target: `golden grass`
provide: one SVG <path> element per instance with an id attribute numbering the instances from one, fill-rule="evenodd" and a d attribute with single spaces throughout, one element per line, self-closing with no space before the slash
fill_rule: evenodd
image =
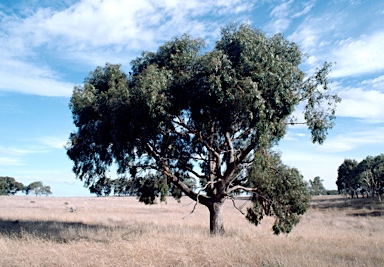
<path id="1" fill-rule="evenodd" d="M 188 215 L 193 208 L 193 203 L 185 197 L 180 204 L 171 199 L 166 203 L 148 206 L 137 202 L 133 197 L 81 198 L 26 197 L 0 197 L 1 206 L 0 211 L 0 266 L 221 266 L 384 266 L 384 222 L 381 216 L 384 205 L 370 200 L 345 200 L 340 197 L 317 197 L 313 199 L 311 209 L 305 214 L 297 227 L 287 236 L 274 236 L 271 231 L 272 219 L 266 218 L 260 226 L 256 227 L 248 223 L 228 200 L 224 210 L 225 236 L 213 237 L 209 235 L 208 210 L 199 204 L 193 214 Z M 242 200 L 237 203 L 242 204 Z"/>

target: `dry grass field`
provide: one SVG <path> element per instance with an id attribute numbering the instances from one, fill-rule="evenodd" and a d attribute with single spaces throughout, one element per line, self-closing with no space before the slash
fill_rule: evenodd
<path id="1" fill-rule="evenodd" d="M 315 197 L 312 201 L 312 207 L 303 217 L 301 222 L 289 235 L 273 236 L 271 229 L 272 219 L 266 218 L 258 228 L 249 224 L 228 200 L 224 212 L 226 235 L 212 238 L 209 233 L 208 211 L 204 206 L 198 206 L 193 214 L 188 215 L 193 208 L 193 204 L 186 197 L 180 204 L 171 199 L 166 203 L 147 206 L 130 197 L 82 198 L 73 198 L 1 196 L 0 201 L 0 266 L 221 266 L 384 266 L 384 205 L 368 199 L 346 200 L 341 197 Z M 237 200 L 239 207 L 245 200 Z"/>

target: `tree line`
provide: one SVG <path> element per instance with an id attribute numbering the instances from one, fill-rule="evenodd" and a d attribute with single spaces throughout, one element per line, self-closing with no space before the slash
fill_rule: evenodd
<path id="1" fill-rule="evenodd" d="M 381 154 L 377 156 L 367 156 L 366 158 L 359 162 L 353 159 L 345 159 L 343 163 L 339 166 L 338 171 L 338 177 L 336 183 L 338 190 L 340 194 L 348 194 L 353 198 L 356 196 L 358 199 L 359 194 L 363 197 L 373 197 L 377 196 L 381 201 L 381 196 L 384 192 L 384 154 Z"/>
<path id="2" fill-rule="evenodd" d="M 0 195 L 14 195 L 18 192 L 21 191 L 27 195 L 32 194 L 37 195 L 35 196 L 44 195 L 48 196 L 48 195 L 52 194 L 50 186 L 48 186 L 44 185 L 41 181 L 37 181 L 33 182 L 26 186 L 23 185 L 23 183 L 16 181 L 15 178 L 6 176 L 1 176 L 0 179 Z"/>

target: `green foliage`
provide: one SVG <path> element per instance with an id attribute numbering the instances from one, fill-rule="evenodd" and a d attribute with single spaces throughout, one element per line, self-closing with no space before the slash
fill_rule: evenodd
<path id="1" fill-rule="evenodd" d="M 298 170 L 287 166 L 282 163 L 278 154 L 274 152 L 265 152 L 259 151 L 249 172 L 249 182 L 254 192 L 252 196 L 252 207 L 248 208 L 246 218 L 252 223 L 258 225 L 264 216 L 275 216 L 276 220 L 273 226 L 273 230 L 275 234 L 284 233 L 289 233 L 292 229 L 299 221 L 299 215 L 303 215 L 309 207 L 310 201 L 310 194 L 307 187 L 307 184 Z"/>
<path id="2" fill-rule="evenodd" d="M 357 160 L 345 159 L 338 169 L 338 177 L 336 183 L 338 187 L 339 192 L 349 193 L 353 197 L 354 195 L 358 196 L 359 191 L 364 197 L 364 193 L 368 195 L 370 193 L 372 197 L 375 195 L 381 196 L 384 192 L 383 190 L 384 182 L 384 154 L 382 154 L 374 157 L 368 156 L 360 162 L 355 161 Z"/>
<path id="3" fill-rule="evenodd" d="M 358 170 L 358 162 L 355 160 L 349 159 L 345 159 L 343 163 L 339 166 L 338 171 L 338 177 L 336 183 L 337 186 L 340 193 L 347 191 L 348 192 L 356 190 L 359 187 L 360 183 L 359 175 Z"/>
<path id="4" fill-rule="evenodd" d="M 313 180 L 309 180 L 310 191 L 311 195 L 323 195 L 327 194 L 327 190 L 325 188 L 322 183 L 324 181 L 318 176 L 316 176 Z"/>
<path id="5" fill-rule="evenodd" d="M 384 191 L 384 154 L 382 154 L 374 157 L 368 156 L 363 160 L 359 163 L 358 167 L 359 176 L 361 183 L 367 190 L 371 192 L 372 198 L 376 194 L 381 200 L 381 195 L 383 195 Z"/>
<path id="6" fill-rule="evenodd" d="M 16 181 L 15 178 L 6 176 L 4 177 L 0 177 L 0 195 L 14 195 L 19 191 L 21 191 L 24 187 L 25 186 L 21 183 Z"/>
<path id="7" fill-rule="evenodd" d="M 142 202 L 146 204 L 155 204 L 155 198 L 160 195 L 160 201 L 162 202 L 166 202 L 166 197 L 168 194 L 168 187 L 166 183 L 164 183 L 164 180 L 157 177 L 154 177 L 150 175 L 144 178 L 140 178 L 138 181 L 140 184 L 137 186 L 138 190 L 137 194 L 140 202 Z"/>
<path id="8" fill-rule="evenodd" d="M 117 171 L 127 182 L 117 182 L 117 193 L 124 192 L 137 195 L 146 203 L 152 203 L 157 195 L 161 197 L 169 193 L 178 199 L 184 194 L 206 206 L 214 213 L 213 203 L 224 203 L 224 199 L 240 192 L 252 190 L 241 185 L 253 186 L 247 180 L 248 165 L 258 150 L 271 148 L 285 135 L 288 125 L 295 124 L 292 114 L 299 105 L 304 106 L 304 116 L 314 142 L 322 143 L 333 124 L 336 104 L 340 99 L 329 91 L 327 79 L 331 66 L 326 63 L 312 75 L 307 75 L 299 69 L 302 54 L 297 45 L 285 39 L 282 35 L 268 36 L 246 24 L 234 25 L 222 29 L 221 37 L 211 51 L 204 50 L 204 41 L 185 35 L 174 39 L 159 47 L 158 52 L 146 52 L 131 62 L 132 70 L 128 75 L 122 72 L 119 65 L 106 64 L 103 68 L 99 67 L 86 78 L 83 86 L 75 86 L 70 105 L 77 131 L 70 135 L 66 153 L 74 163 L 73 172 L 89 187 L 101 180 L 113 164 L 117 164 Z M 283 222 L 287 211 L 278 212 L 281 202 L 273 213 Z M 284 172 L 287 177 L 300 175 L 288 167 Z M 198 191 L 194 190 L 197 181 L 203 187 Z M 281 181 L 282 186 L 290 188 Z"/>
<path id="9" fill-rule="evenodd" d="M 123 196 L 137 196 L 139 201 L 148 204 L 153 204 L 157 202 L 155 200 L 157 196 L 160 198 L 160 202 L 166 202 L 166 196 L 170 195 L 174 196 L 178 201 L 181 197 L 181 191 L 177 189 L 174 185 L 168 185 L 168 182 L 166 178 L 153 175 L 148 175 L 141 177 L 121 177 L 117 179 L 112 179 L 105 177 L 98 180 L 89 186 L 90 193 L 95 194 L 99 197 L 102 196 L 109 196 L 113 192 L 114 195 Z M 190 185 L 192 189 L 195 186 Z"/>
<path id="10" fill-rule="evenodd" d="M 103 196 L 108 196 L 111 194 L 112 190 L 112 186 L 113 184 L 111 179 L 106 177 L 103 177 L 97 181 L 89 187 L 90 193 L 96 194 L 99 197 L 105 195 Z"/>
<path id="11" fill-rule="evenodd" d="M 30 184 L 23 189 L 23 192 L 27 195 L 31 193 L 35 194 L 37 196 L 45 195 L 46 196 L 52 194 L 50 186 L 44 186 L 42 182 L 41 181 L 37 181 Z"/>
<path id="12" fill-rule="evenodd" d="M 327 190 L 326 193 L 328 195 L 339 195 L 339 191 L 337 190 Z"/>

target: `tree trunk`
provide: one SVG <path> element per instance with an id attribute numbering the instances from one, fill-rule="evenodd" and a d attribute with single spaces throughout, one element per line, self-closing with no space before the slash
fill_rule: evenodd
<path id="1" fill-rule="evenodd" d="M 212 204 L 208 206 L 208 207 L 210 214 L 210 233 L 213 235 L 223 235 L 225 232 L 223 223 L 223 219 L 222 212 L 224 201 L 219 201 L 221 202 L 215 202 Z"/>

